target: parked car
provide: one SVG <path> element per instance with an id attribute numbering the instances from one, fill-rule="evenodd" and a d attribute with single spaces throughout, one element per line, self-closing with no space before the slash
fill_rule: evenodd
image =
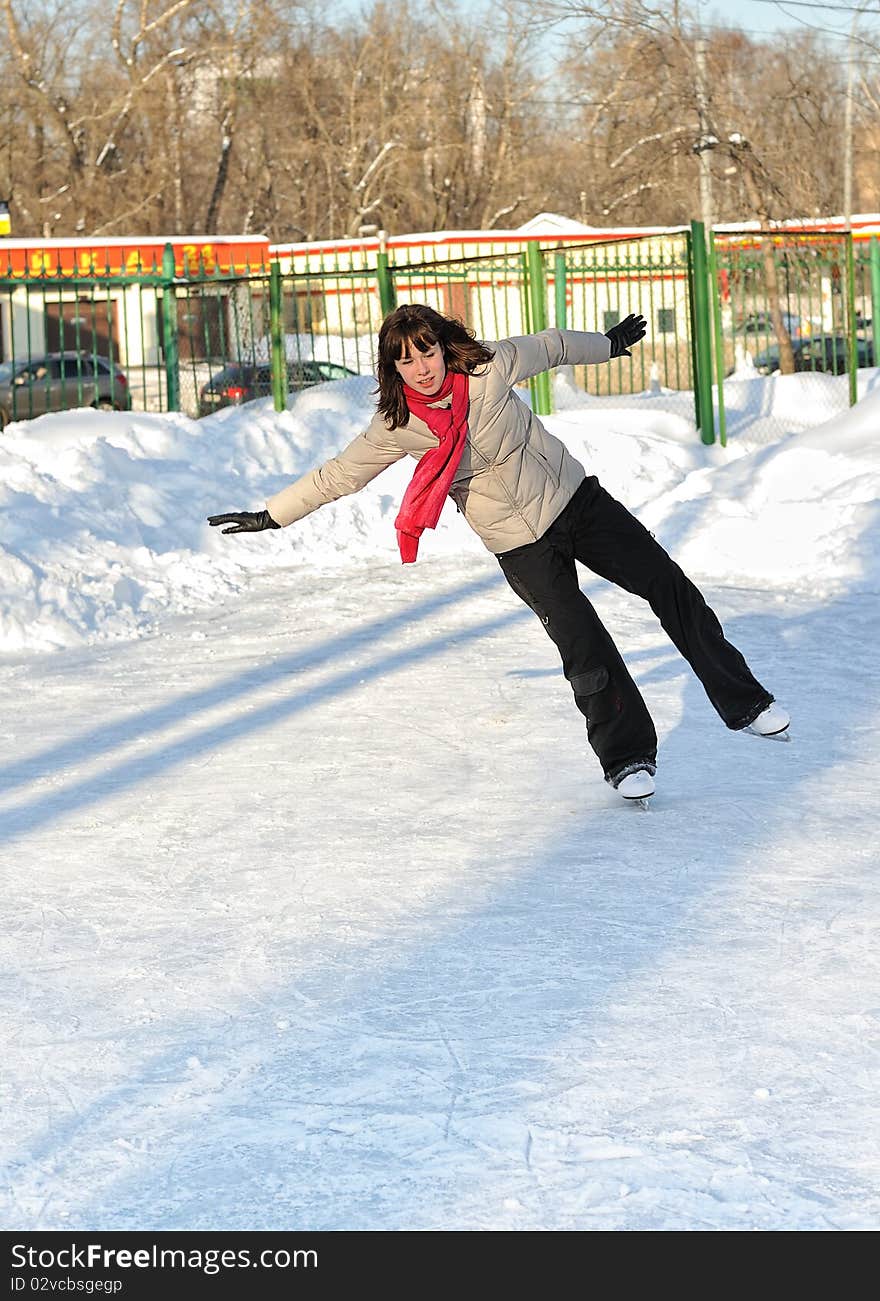
<path id="1" fill-rule="evenodd" d="M 848 368 L 848 339 L 842 335 L 819 335 L 792 342 L 796 372 L 813 371 L 838 375 L 846 373 Z M 759 374 L 767 375 L 780 370 L 779 345 L 774 345 L 754 356 L 754 365 Z M 856 362 L 857 368 L 874 366 L 874 352 L 872 340 L 867 339 L 856 339 Z"/>
<path id="2" fill-rule="evenodd" d="M 753 334 L 763 334 L 775 338 L 775 327 L 770 311 L 758 311 L 746 315 L 735 328 L 736 333 Z M 796 339 L 811 333 L 811 322 L 791 313 L 782 312 L 782 323 L 792 339 Z"/>
<path id="3" fill-rule="evenodd" d="M 131 396 L 126 376 L 116 363 L 104 356 L 66 351 L 0 363 L 0 430 L 12 421 L 32 418 L 47 413 L 82 407 L 92 407 L 103 410 L 130 410 Z"/>
<path id="4" fill-rule="evenodd" d="M 243 403 L 272 395 L 272 380 L 271 365 L 265 363 L 257 365 L 230 364 L 209 379 L 200 391 L 199 414 L 205 415 L 224 407 Z M 289 391 L 295 391 L 328 381 L 352 377 L 358 373 L 344 366 L 327 361 L 311 359 L 287 363 L 287 385 Z"/>

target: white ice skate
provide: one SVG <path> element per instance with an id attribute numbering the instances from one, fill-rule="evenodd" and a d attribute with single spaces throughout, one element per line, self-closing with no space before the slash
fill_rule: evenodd
<path id="1" fill-rule="evenodd" d="M 655 792 L 655 785 L 653 777 L 647 769 L 640 769 L 630 773 L 621 780 L 615 789 L 626 800 L 642 803 L 642 807 L 647 807 L 645 801 Z"/>
<path id="2" fill-rule="evenodd" d="M 791 741 L 787 730 L 791 721 L 788 712 L 776 702 L 773 702 L 761 713 L 757 717 L 745 730 L 759 736 L 778 740 Z"/>

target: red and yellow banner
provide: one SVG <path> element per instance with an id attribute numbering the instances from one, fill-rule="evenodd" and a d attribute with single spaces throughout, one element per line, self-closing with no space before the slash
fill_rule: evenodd
<path id="1" fill-rule="evenodd" d="M 112 242 L 107 244 L 69 241 L 28 243 L 16 241 L 0 244 L 0 277 L 21 278 L 162 275 L 165 246 L 170 243 L 174 254 L 175 275 L 183 277 L 194 275 L 231 275 L 264 270 L 269 268 L 269 240 L 259 237 L 239 240 L 187 240 Z"/>

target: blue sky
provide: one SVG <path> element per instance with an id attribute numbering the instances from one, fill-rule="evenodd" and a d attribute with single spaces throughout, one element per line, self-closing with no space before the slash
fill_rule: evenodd
<path id="1" fill-rule="evenodd" d="M 757 37 L 781 31 L 792 32 L 817 29 L 827 37 L 831 48 L 845 58 L 848 51 L 848 40 L 854 12 L 857 8 L 864 11 L 858 18 L 858 29 L 875 43 L 880 42 L 880 0 L 840 0 L 824 5 L 818 0 L 738 0 L 733 6 L 729 0 L 683 0 L 683 7 L 699 14 L 703 27 L 735 27 Z M 370 8 L 370 0 L 337 0 L 336 9 L 340 16 L 359 13 Z M 540 45 L 551 51 L 563 37 L 558 34 L 541 40 Z M 492 0 L 477 0 L 477 5 L 491 12 Z M 659 0 L 648 0 L 655 7 Z"/>
<path id="2" fill-rule="evenodd" d="M 758 37 L 781 31 L 793 32 L 814 29 L 821 31 L 834 47 L 845 53 L 854 13 L 858 9 L 863 10 L 858 19 L 858 31 L 880 38 L 880 0 L 838 0 L 834 3 L 823 4 L 818 0 L 791 0 L 790 4 L 781 0 L 738 0 L 732 5 L 729 0 L 683 0 L 682 8 L 699 17 L 705 30 L 714 26 L 738 28 Z M 651 7 L 659 8 L 658 0 L 646 0 Z"/>
<path id="3" fill-rule="evenodd" d="M 757 34 L 814 27 L 822 28 L 833 40 L 837 34 L 843 40 L 849 35 L 853 6 L 849 0 L 839 0 L 839 3 L 822 6 L 817 3 L 775 3 L 762 0 L 737 0 L 735 14 L 731 14 L 728 6 L 708 0 L 698 6 L 705 23 L 735 26 Z M 880 7 L 877 0 L 864 0 L 867 11 L 860 20 L 861 26 L 876 29 L 880 23 Z"/>
<path id="4" fill-rule="evenodd" d="M 808 25 L 826 30 L 832 36 L 836 33 L 844 38 L 848 33 L 854 7 L 865 8 L 864 17 L 860 20 L 865 27 L 880 28 L 880 0 L 840 0 L 823 6 L 818 0 L 792 0 L 787 4 L 782 0 L 737 0 L 734 7 L 726 0 L 685 0 L 685 6 L 699 11 L 705 25 L 735 26 L 757 34 L 796 29 Z M 337 0 L 336 8 L 347 14 L 354 14 L 369 8 L 371 0 Z"/>
<path id="5" fill-rule="evenodd" d="M 875 48 L 880 44 L 880 0 L 843 0 L 825 5 L 818 0 L 791 0 L 790 4 L 781 0 L 736 0 L 735 6 L 723 0 L 685 0 L 683 7 L 698 15 L 705 32 L 713 27 L 736 28 L 756 37 L 771 36 L 777 32 L 801 32 L 818 29 L 827 39 L 830 50 L 842 60 L 847 59 L 851 26 L 856 7 L 864 11 L 859 15 L 857 31 L 871 40 Z M 557 33 L 547 39 L 547 49 L 554 52 L 566 38 Z M 862 44 L 858 50 L 864 58 L 865 48 Z M 658 0 L 649 0 L 653 7 L 657 7 Z"/>

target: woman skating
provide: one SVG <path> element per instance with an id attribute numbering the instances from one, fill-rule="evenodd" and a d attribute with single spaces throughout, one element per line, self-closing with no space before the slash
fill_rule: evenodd
<path id="1" fill-rule="evenodd" d="M 498 561 L 511 588 L 538 615 L 560 652 L 564 673 L 607 781 L 625 798 L 643 799 L 654 792 L 657 738 L 649 712 L 614 643 L 578 583 L 575 561 L 648 601 L 673 643 L 692 667 L 727 727 L 780 736 L 789 725 L 789 716 L 754 677 L 741 653 L 726 640 L 720 624 L 700 593 L 648 531 L 581 466 L 514 392 L 514 385 L 545 370 L 564 365 L 600 364 L 628 352 L 646 334 L 644 318 L 631 315 L 604 334 L 553 329 L 485 345 L 458 321 L 420 304 L 398 307 L 384 321 L 379 334 L 377 411 L 366 430 L 338 455 L 269 499 L 265 510 L 212 515 L 208 521 L 228 534 L 289 526 L 326 503 L 359 490 L 390 465 L 409 454 L 419 461 L 395 522 L 403 563 L 415 562 L 422 531 L 434 527 L 449 496 Z"/>

